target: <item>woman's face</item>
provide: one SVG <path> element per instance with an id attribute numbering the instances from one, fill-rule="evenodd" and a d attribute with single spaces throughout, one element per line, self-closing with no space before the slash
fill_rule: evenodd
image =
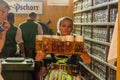
<path id="1" fill-rule="evenodd" d="M 62 36 L 69 35 L 70 35 L 71 31 L 72 33 L 73 26 L 71 22 L 72 21 L 67 20 L 63 20 L 61 23 L 60 29 L 61 33 Z"/>

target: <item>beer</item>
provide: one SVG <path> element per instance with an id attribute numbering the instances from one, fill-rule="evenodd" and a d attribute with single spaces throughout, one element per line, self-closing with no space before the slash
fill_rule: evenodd
<path id="1" fill-rule="evenodd" d="M 65 49 L 64 51 L 65 46 L 64 48 L 65 38 L 65 36 L 60 36 L 60 39 L 59 48 L 58 52 L 62 54 L 64 54 L 64 53 Z"/>
<path id="2" fill-rule="evenodd" d="M 48 35 L 37 35 L 36 38 L 36 51 L 41 51 L 47 53 L 54 53 L 56 55 L 66 55 L 79 54 L 84 53 L 84 38 L 81 36 L 69 36 L 71 35 L 65 36 L 60 36 L 52 35 L 54 36 Z"/>
<path id="3" fill-rule="evenodd" d="M 65 39 L 64 47 L 64 51 L 66 55 L 71 55 L 74 51 L 74 36 L 66 36 Z"/>
<path id="4" fill-rule="evenodd" d="M 42 52 L 42 45 L 43 39 L 43 35 L 37 35 L 36 38 L 36 51 L 40 51 L 41 50 Z"/>
<path id="5" fill-rule="evenodd" d="M 43 40 L 42 51 L 46 53 L 47 53 L 51 52 L 52 46 L 51 35 L 45 35 L 43 36 Z"/>
<path id="6" fill-rule="evenodd" d="M 52 52 L 54 53 L 58 53 L 59 51 L 60 39 L 60 37 L 55 35 L 53 36 L 52 37 Z"/>
<path id="7" fill-rule="evenodd" d="M 83 36 L 75 36 L 75 43 L 74 52 L 77 54 L 82 53 L 84 49 L 83 41 L 84 42 Z"/>

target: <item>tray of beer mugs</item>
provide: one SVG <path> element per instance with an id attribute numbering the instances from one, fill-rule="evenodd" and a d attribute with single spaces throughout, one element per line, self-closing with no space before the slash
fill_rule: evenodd
<path id="1" fill-rule="evenodd" d="M 83 53 L 84 49 L 84 40 L 83 36 L 73 36 L 69 35 L 65 36 L 49 35 L 37 35 L 36 38 L 36 50 L 40 50 L 46 53 L 46 54 L 49 53 L 47 54 L 52 53 L 53 53 L 57 55 L 57 54 L 70 55 L 75 54 L 79 54 Z"/>

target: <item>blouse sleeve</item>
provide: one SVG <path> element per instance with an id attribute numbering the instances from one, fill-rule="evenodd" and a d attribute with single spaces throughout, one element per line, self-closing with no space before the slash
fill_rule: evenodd
<path id="1" fill-rule="evenodd" d="M 75 54 L 71 56 L 69 60 L 68 58 L 67 64 L 71 64 L 78 65 L 80 60 L 80 59 L 79 55 Z"/>

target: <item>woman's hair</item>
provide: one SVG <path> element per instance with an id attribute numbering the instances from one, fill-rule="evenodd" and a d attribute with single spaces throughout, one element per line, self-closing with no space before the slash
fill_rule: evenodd
<path id="1" fill-rule="evenodd" d="M 63 17 L 58 20 L 57 25 L 57 34 L 61 34 L 60 27 L 62 23 L 62 21 L 67 20 L 69 20 L 70 21 L 72 25 L 72 30 L 74 28 L 72 19 L 71 18 L 66 16 L 67 17 Z M 71 32 L 72 34 L 72 31 Z"/>
<path id="2" fill-rule="evenodd" d="M 10 8 L 8 4 L 3 0 L 0 0 L 0 10 L 3 11 L 6 9 L 10 10 Z"/>

